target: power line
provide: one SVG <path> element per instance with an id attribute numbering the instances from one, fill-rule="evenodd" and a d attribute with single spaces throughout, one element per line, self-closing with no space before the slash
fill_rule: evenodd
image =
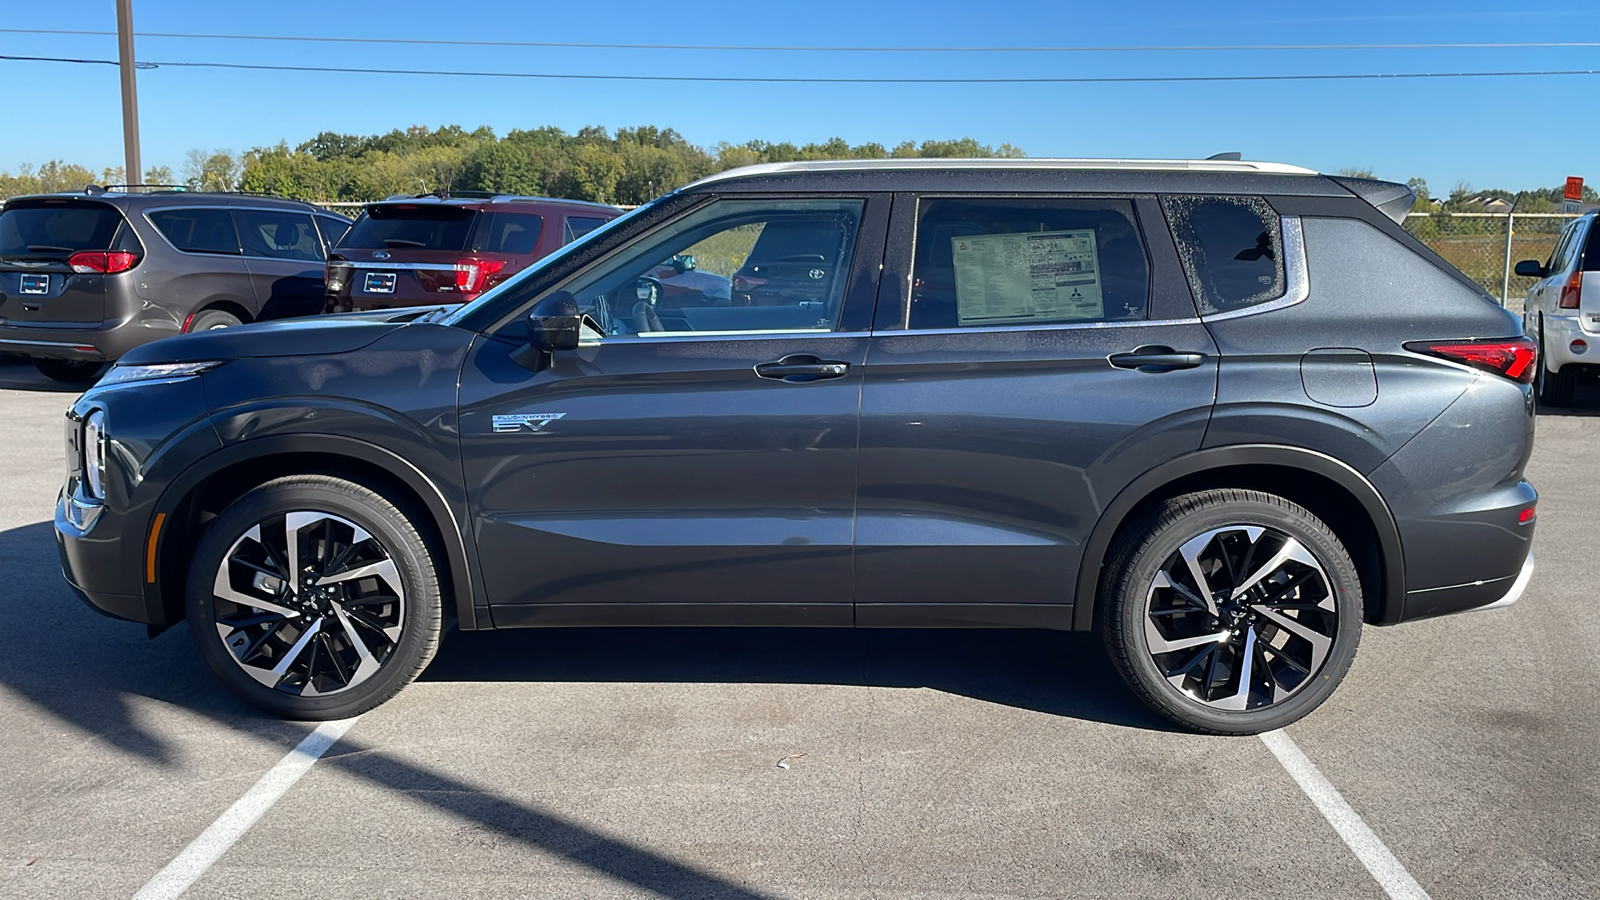
<path id="1" fill-rule="evenodd" d="M 1485 42 L 1330 44 L 1185 45 L 1155 46 L 1000 46 L 980 47 L 926 46 L 922 47 L 674 44 L 551 42 L 313 36 L 289 36 L 158 32 L 138 32 L 137 37 L 152 38 L 400 45 L 511 47 L 555 49 L 600 49 L 701 51 L 897 53 L 1047 53 L 1291 51 L 1482 49 L 1551 49 L 1600 47 L 1600 42 Z M 115 36 L 115 31 L 0 28 L 0 33 L 84 36 Z"/>
<path id="2" fill-rule="evenodd" d="M 1600 70 L 1548 70 L 1382 73 L 1281 74 L 1264 75 L 1022 77 L 957 77 L 939 78 L 893 77 L 886 78 L 640 75 L 568 73 L 543 73 L 281 65 L 185 61 L 139 62 L 139 68 L 197 68 L 324 73 L 367 74 L 595 81 L 793 84 L 1103 84 L 1322 81 L 1577 76 L 1600 75 Z M 0 60 L 118 65 L 116 60 L 0 55 Z"/>

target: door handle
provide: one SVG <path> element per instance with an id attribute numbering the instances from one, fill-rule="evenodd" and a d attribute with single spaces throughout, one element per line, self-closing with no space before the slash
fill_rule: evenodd
<path id="1" fill-rule="evenodd" d="M 1108 362 L 1115 367 L 1150 373 L 1160 373 L 1180 369 L 1196 368 L 1204 363 L 1205 355 L 1197 352 L 1184 352 L 1176 351 L 1169 347 L 1157 345 L 1145 345 L 1128 352 L 1113 354 L 1108 357 Z"/>
<path id="2" fill-rule="evenodd" d="M 792 383 L 798 383 L 842 377 L 848 373 L 848 363 L 837 361 L 826 361 L 810 355 L 789 355 L 777 361 L 755 365 L 754 370 L 759 377 L 781 380 Z"/>

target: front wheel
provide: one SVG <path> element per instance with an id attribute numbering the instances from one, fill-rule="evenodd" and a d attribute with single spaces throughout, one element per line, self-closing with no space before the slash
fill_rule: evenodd
<path id="1" fill-rule="evenodd" d="M 389 699 L 423 670 L 438 645 L 441 626 L 441 597 L 433 553 L 404 512 L 376 493 L 357 484 L 325 476 L 289 476 L 256 487 L 228 506 L 209 526 L 195 550 L 187 581 L 187 619 L 199 652 L 226 687 L 248 703 L 283 718 L 312 720 L 344 718 L 362 713 Z"/>
<path id="2" fill-rule="evenodd" d="M 1155 711 L 1195 731 L 1217 734 L 1251 734 L 1283 727 L 1311 712 L 1333 692 L 1355 658 L 1362 619 L 1362 591 L 1353 561 L 1335 534 L 1309 511 L 1281 497 L 1251 490 L 1227 489 L 1193 493 L 1168 500 L 1131 525 L 1113 548 L 1102 595 L 1106 605 L 1100 624 L 1111 658 L 1136 693 Z"/>

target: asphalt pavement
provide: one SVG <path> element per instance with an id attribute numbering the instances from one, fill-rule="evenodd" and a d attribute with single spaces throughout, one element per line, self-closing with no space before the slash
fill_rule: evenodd
<path id="1" fill-rule="evenodd" d="M 198 658 L 182 625 L 150 640 L 141 627 L 98 616 L 61 583 L 50 517 L 62 473 L 61 413 L 72 397 L 16 361 L 0 360 L 0 761 L 0 897 L 130 897 L 207 839 L 218 852 L 184 897 L 665 897 L 670 898 L 1385 897 L 1386 889 L 1261 739 L 1189 736 L 1148 713 L 1120 682 L 1091 635 L 1004 631 L 572 630 L 450 634 L 423 679 L 359 720 L 272 804 L 261 805 L 258 785 L 313 729 L 265 717 L 224 695 Z M 1540 491 L 1536 573 L 1523 601 L 1508 609 L 1366 631 L 1352 672 L 1329 703 L 1285 732 L 1420 889 L 1433 897 L 1600 897 L 1600 619 L 1594 609 L 1596 512 L 1600 507 L 1600 390 L 1587 389 L 1582 410 L 1541 417 L 1530 477 Z M 220 824 L 248 824 L 234 843 L 215 843 Z"/>

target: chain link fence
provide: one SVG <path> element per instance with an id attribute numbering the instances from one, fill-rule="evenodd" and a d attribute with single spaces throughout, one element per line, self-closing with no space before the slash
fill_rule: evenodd
<path id="1" fill-rule="evenodd" d="M 1512 309 L 1520 312 L 1524 298 L 1534 279 L 1517 276 L 1507 269 L 1522 260 L 1536 259 L 1542 262 L 1548 258 L 1561 231 L 1576 215 L 1557 213 L 1412 213 L 1405 219 L 1405 229 Z"/>

